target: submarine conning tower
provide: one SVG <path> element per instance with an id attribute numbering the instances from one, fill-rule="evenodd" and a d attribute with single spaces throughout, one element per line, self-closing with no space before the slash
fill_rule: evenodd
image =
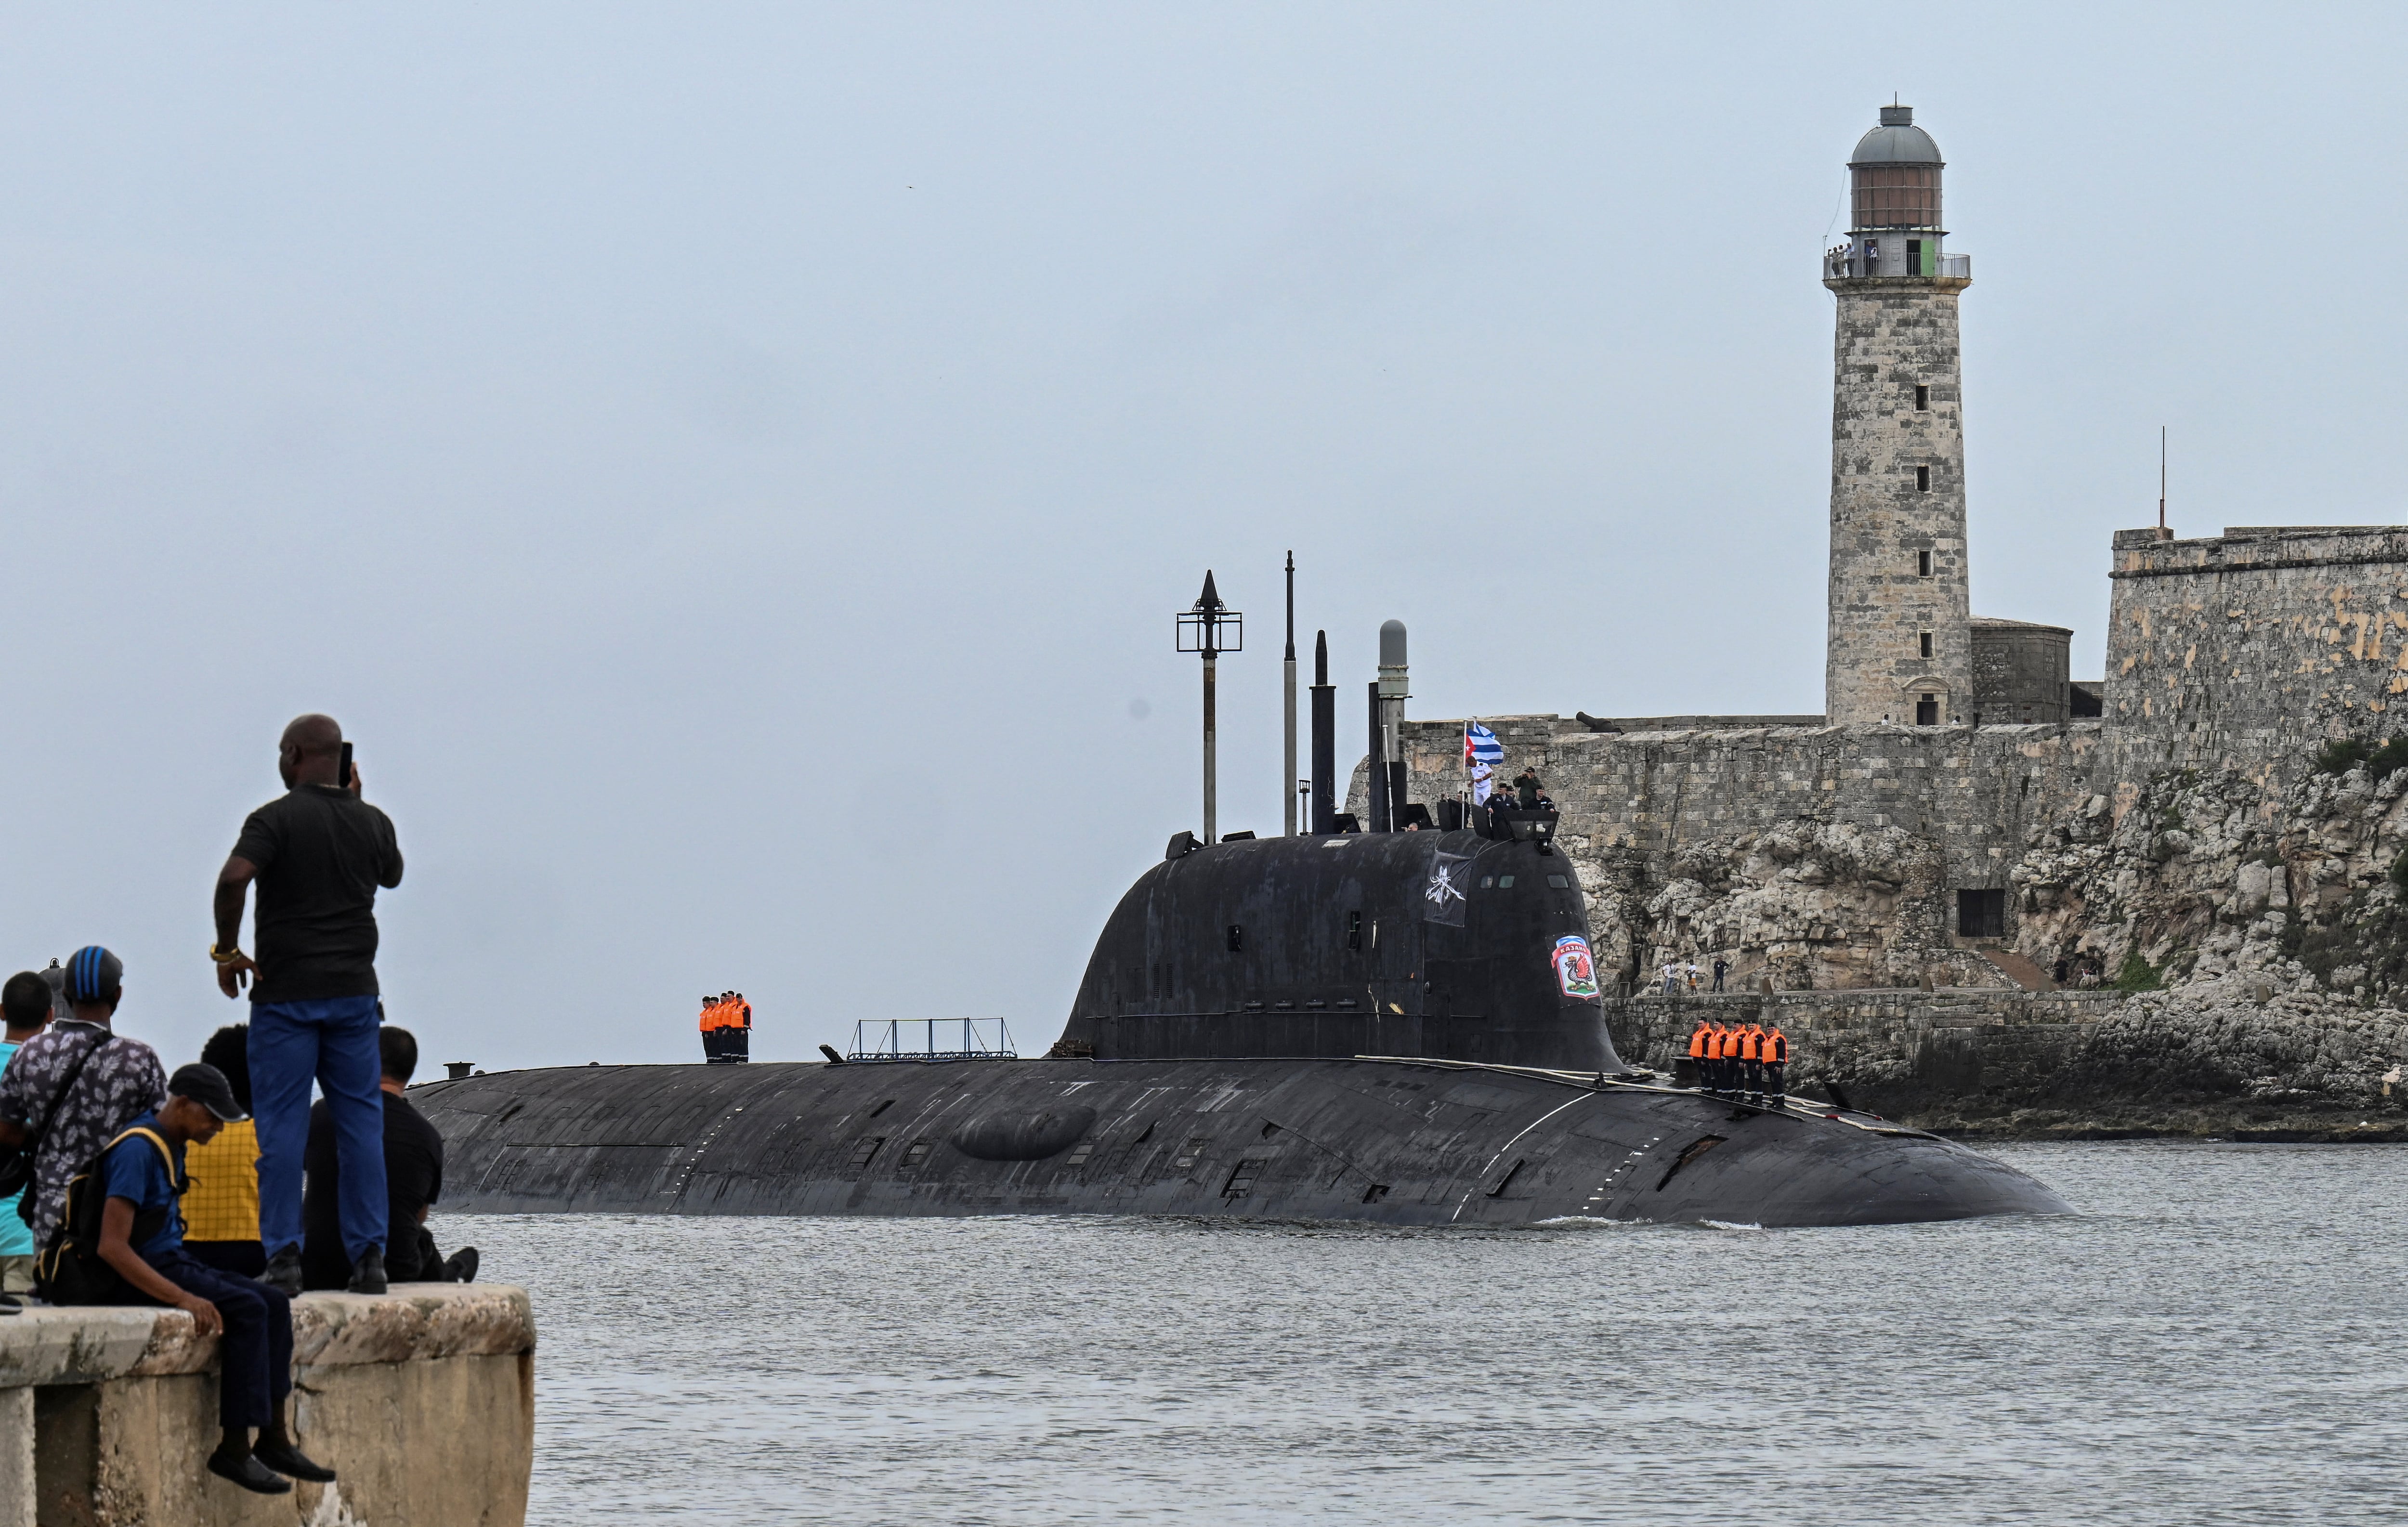
<path id="1" fill-rule="evenodd" d="M 1415 1057 L 1611 1074 L 1625 1070 L 1603 1022 L 1582 890 L 1570 862 L 1539 841 L 1495 840 L 1461 831 L 1357 834 L 1255 839 L 1196 847 L 1186 835 L 1122 897 L 1100 935 L 1063 1035 L 1065 1050 L 1098 1059 Z"/>

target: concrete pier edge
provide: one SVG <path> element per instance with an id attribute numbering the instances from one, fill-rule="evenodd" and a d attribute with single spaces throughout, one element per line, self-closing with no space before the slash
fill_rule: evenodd
<path id="1" fill-rule="evenodd" d="M 141 1524 L 409 1520 L 508 1527 L 523 1522 L 532 1461 L 534 1317 L 526 1291 L 508 1285 L 398 1284 L 385 1296 L 308 1293 L 294 1302 L 295 1420 L 305 1448 L 341 1477 L 334 1487 L 299 1485 L 286 1497 L 253 1497 L 207 1474 L 202 1463 L 217 1440 L 217 1337 L 200 1337 L 184 1311 L 144 1306 L 33 1306 L 0 1320 L 0 1527 L 63 1521 Z"/>

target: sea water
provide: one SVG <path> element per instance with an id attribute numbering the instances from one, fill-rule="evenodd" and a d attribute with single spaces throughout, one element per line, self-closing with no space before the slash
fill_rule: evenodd
<path id="1" fill-rule="evenodd" d="M 2092 1144 L 1995 1148 L 2077 1205 L 2079 1214 L 1837 1231 L 1574 1223 L 1505 1232 L 1095 1217 L 915 1220 L 445 1216 L 440 1239 L 480 1244 L 488 1277 L 531 1287 L 540 1330 L 532 1520 L 540 1524 L 1244 1522 L 2346 1523 L 2408 1520 L 2408 1148 Z"/>

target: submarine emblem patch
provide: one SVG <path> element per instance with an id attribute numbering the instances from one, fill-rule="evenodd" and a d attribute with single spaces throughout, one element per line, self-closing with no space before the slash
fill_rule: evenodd
<path id="1" fill-rule="evenodd" d="M 1566 998 L 1576 1000 L 1597 999 L 1598 993 L 1590 949 L 1584 937 L 1573 934 L 1557 939 L 1553 953 L 1553 963 L 1560 990 Z"/>

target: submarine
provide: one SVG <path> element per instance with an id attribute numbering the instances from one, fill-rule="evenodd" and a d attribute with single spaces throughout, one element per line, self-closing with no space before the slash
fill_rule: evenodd
<path id="1" fill-rule="evenodd" d="M 1430 831 L 1349 831 L 1330 808 L 1326 650 L 1314 690 L 1314 830 L 1271 838 L 1175 836 L 1107 917 L 1060 1036 L 1044 1058 L 849 1058 L 821 1063 L 592 1066 L 477 1074 L 409 1090 L 447 1141 L 446 1207 L 461 1211 L 768 1215 L 1131 1214 L 1498 1227 L 1598 1220 L 1796 1227 L 1882 1224 L 2071 1211 L 2042 1182 L 1958 1143 L 1831 1102 L 1784 1096 L 1757 1106 L 1677 1085 L 1624 1064 L 1605 1023 L 1584 895 L 1548 809 L 1501 811 L 1469 828 L 1446 810 Z M 1401 819 L 1403 771 L 1373 724 L 1373 827 Z"/>

